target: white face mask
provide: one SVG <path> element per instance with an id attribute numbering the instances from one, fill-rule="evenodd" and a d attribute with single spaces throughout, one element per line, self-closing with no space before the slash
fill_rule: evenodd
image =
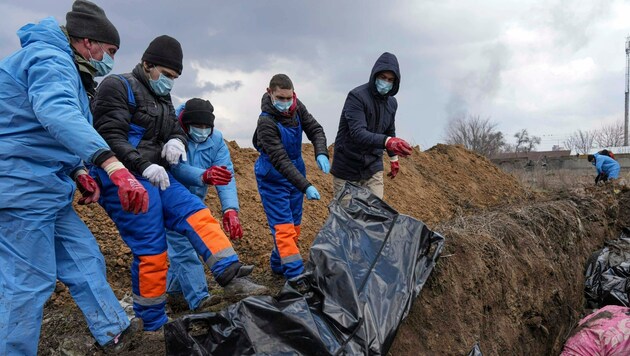
<path id="1" fill-rule="evenodd" d="M 213 129 L 212 128 L 202 129 L 191 126 L 190 125 L 189 131 L 189 135 L 194 142 L 199 143 L 205 142 L 211 134 Z"/>

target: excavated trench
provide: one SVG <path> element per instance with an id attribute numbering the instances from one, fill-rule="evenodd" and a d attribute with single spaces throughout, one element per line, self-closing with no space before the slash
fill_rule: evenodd
<path id="1" fill-rule="evenodd" d="M 458 147 L 439 145 L 427 151 L 415 151 L 412 157 L 401 162 L 401 174 L 394 180 L 386 180 L 385 200 L 401 213 L 418 218 L 447 239 L 441 259 L 406 320 L 402 324 L 389 354 L 396 355 L 465 355 L 477 341 L 485 354 L 543 355 L 559 353 L 567 336 L 580 318 L 583 310 L 583 270 L 586 259 L 608 239 L 616 238 L 630 215 L 630 191 L 614 192 L 610 187 L 586 188 L 579 185 L 562 187 L 561 192 L 536 192 L 523 186 L 516 178 L 501 171 L 484 158 Z M 268 263 L 271 241 L 253 175 L 253 164 L 257 154 L 254 150 L 239 147 L 231 141 L 230 148 L 235 167 L 245 238 L 234 246 L 243 261 L 256 264 L 254 279 L 277 292 L 284 282 L 270 274 Z M 45 309 L 39 353 L 45 355 L 76 354 L 99 355 L 81 314 L 64 286 L 59 285 Z M 114 226 L 99 206 L 75 206 L 97 238 L 107 262 L 108 279 L 118 297 L 123 298 L 130 290 L 129 266 L 131 259 L 130 251 L 122 242 Z M 327 204 L 332 198 L 331 178 L 318 172 L 311 145 L 304 145 L 303 152 L 309 179 L 322 194 L 322 202 L 306 202 L 302 228 L 301 252 L 306 259 L 309 247 L 327 215 Z M 129 355 L 154 355 L 165 353 L 161 335 L 147 334 L 132 346 Z M 213 212 L 220 211 L 216 195 L 211 191 L 205 201 Z M 222 292 L 208 274 L 209 285 L 216 294 Z M 186 312 L 174 306 L 172 317 Z"/>

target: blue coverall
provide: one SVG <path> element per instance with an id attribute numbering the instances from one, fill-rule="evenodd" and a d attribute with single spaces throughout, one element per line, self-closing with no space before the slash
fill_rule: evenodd
<path id="1" fill-rule="evenodd" d="M 84 162 L 91 162 L 98 152 L 110 148 L 93 127 L 88 98 L 78 73 L 69 41 L 54 18 L 49 17 L 36 24 L 28 24 L 17 31 L 23 48 L 0 61 L 0 354 L 36 355 L 44 304 L 54 290 L 57 278 L 65 284 L 85 316 L 89 328 L 99 344 L 104 345 L 129 326 L 129 320 L 106 280 L 104 259 L 94 237 L 72 208 L 75 184 L 69 175 Z"/>
<path id="2" fill-rule="evenodd" d="M 594 153 L 595 161 L 591 163 L 595 166 L 598 175 L 602 173 L 606 174 L 608 179 L 615 179 L 619 178 L 620 166 L 618 162 L 612 158 L 608 156 L 597 153 Z"/>
<path id="3" fill-rule="evenodd" d="M 167 279 L 167 293 L 182 293 L 187 301 L 191 310 L 196 309 L 201 301 L 209 295 L 207 283 L 203 265 L 193 247 L 187 238 L 177 232 L 169 230 L 167 231 L 168 253 L 170 264 Z M 223 139 L 222 133 L 214 128 L 212 135 L 203 143 L 196 143 L 189 139 L 187 152 L 188 160 L 172 167 L 171 172 L 175 178 L 203 201 L 207 193 L 207 186 L 201 179 L 202 174 L 211 166 L 225 166 L 234 174 L 233 166 L 228 148 Z M 226 185 L 216 187 L 223 211 L 230 209 L 239 210 L 235 179 L 233 176 L 231 182 Z"/>
<path id="4" fill-rule="evenodd" d="M 254 168 L 259 192 L 263 206 L 274 241 L 274 248 L 269 259 L 273 273 L 282 274 L 288 279 L 296 278 L 304 272 L 303 262 L 297 246 L 297 239 L 300 234 L 300 227 L 303 209 L 303 193 L 299 190 L 274 168 L 267 154 L 259 150 L 261 156 L 256 160 Z M 285 127 L 278 122 L 277 126 L 280 132 L 282 143 L 290 159 L 301 174 L 306 175 L 305 165 L 301 155 L 302 135 L 302 128 L 299 116 L 297 116 L 298 125 L 294 127 Z"/>
<path id="5" fill-rule="evenodd" d="M 154 186 L 144 177 L 136 175 L 138 180 L 148 192 L 149 204 L 147 213 L 135 215 L 124 211 L 118 199 L 117 189 L 103 169 L 94 167 L 90 172 L 101 185 L 101 197 L 99 201 L 117 227 L 122 238 L 132 251 L 133 257 L 131 274 L 134 313 L 144 321 L 144 330 L 151 331 L 157 330 L 168 321 L 165 310 L 168 263 L 166 230 L 173 230 L 187 237 L 197 253 L 209 267 L 217 281 L 227 284 L 239 270 L 240 263 L 233 247 L 216 220 L 201 200 L 187 189 L 167 170 L 170 186 L 163 191 Z M 121 84 L 126 86 L 126 104 L 133 102 L 139 107 L 151 104 L 145 93 L 140 96 L 136 90 L 147 90 L 139 86 L 135 91 L 129 80 L 111 81 L 103 81 L 95 99 L 94 112 L 98 113 L 104 96 L 107 91 Z M 135 149 L 146 139 L 145 128 L 138 127 L 125 121 L 119 123 L 121 127 L 115 135 L 105 136 L 117 141 L 118 146 L 127 143 Z M 112 114 L 109 118 L 97 117 L 97 120 L 120 120 L 120 116 Z M 137 115 L 145 115 L 144 110 L 137 109 L 134 114 L 128 113 L 133 118 Z M 163 111 L 163 120 L 170 120 L 171 111 Z M 126 113 L 128 108 L 121 107 L 113 110 Z M 166 133 L 159 131 L 155 134 L 158 138 Z"/>

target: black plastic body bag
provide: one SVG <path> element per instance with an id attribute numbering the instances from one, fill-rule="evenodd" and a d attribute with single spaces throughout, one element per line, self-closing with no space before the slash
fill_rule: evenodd
<path id="1" fill-rule="evenodd" d="M 390 348 L 399 327 L 431 273 L 443 248 L 444 238 L 428 229 L 422 222 L 408 216 L 401 215 L 366 189 L 347 184 L 329 206 L 330 215 L 314 241 L 306 267 L 307 276 L 313 288 L 303 296 L 286 284 L 278 297 L 249 297 L 216 313 L 205 313 L 185 316 L 165 325 L 166 354 L 174 355 L 385 355 Z"/>
<path id="2" fill-rule="evenodd" d="M 584 289 L 586 302 L 586 308 L 601 308 L 607 305 L 617 305 L 630 307 L 629 297 L 630 289 L 630 229 L 624 228 L 619 239 L 607 241 L 604 248 L 593 253 L 588 260 L 586 264 L 585 273 L 586 280 Z"/>

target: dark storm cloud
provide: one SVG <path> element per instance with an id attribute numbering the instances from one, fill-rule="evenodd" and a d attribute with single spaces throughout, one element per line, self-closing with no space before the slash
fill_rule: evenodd
<path id="1" fill-rule="evenodd" d="M 183 44 L 185 65 L 182 76 L 177 80 L 174 91 L 179 100 L 203 94 L 241 93 L 253 76 L 233 79 L 223 77 L 221 82 L 208 77 L 200 81 L 192 64 L 226 73 L 249 73 L 281 70 L 293 77 L 300 77 L 298 71 L 308 69 L 308 78 L 314 78 L 323 99 L 318 105 L 309 104 L 309 109 L 319 115 L 331 142 L 334 138 L 340 110 L 348 91 L 368 80 L 371 67 L 382 52 L 389 51 L 398 55 L 402 76 L 397 123 L 398 131 L 426 147 L 439 140 L 448 117 L 454 113 L 470 111 L 480 106 L 493 108 L 493 102 L 508 88 L 513 91 L 521 90 L 503 82 L 503 73 L 511 68 L 513 58 L 523 56 L 501 37 L 508 23 L 527 29 L 543 29 L 536 34 L 552 36 L 557 46 L 570 55 L 589 46 L 594 28 L 610 15 L 610 2 L 597 0 L 576 2 L 566 0 L 552 1 L 532 0 L 509 4 L 496 0 L 485 0 L 472 5 L 456 1 L 335 1 L 331 0 L 315 1 L 185 1 L 97 0 L 121 33 L 121 50 L 116 56 L 115 74 L 130 71 L 140 60 L 144 50 L 152 39 L 163 34 L 172 35 Z M 37 21 L 46 15 L 54 16 L 63 23 L 72 0 L 32 0 L 0 4 L 5 17 L 0 25 L 0 58 L 8 55 L 20 45 L 14 32 L 24 23 Z M 592 95 L 597 102 L 610 105 L 610 91 L 603 88 L 612 83 L 614 75 L 597 79 L 593 88 L 604 92 Z M 525 118 L 523 126 L 532 122 L 526 113 L 520 115 L 517 108 L 503 103 L 495 106 L 499 117 Z M 578 112 L 585 103 L 565 103 L 566 112 Z M 255 97 L 243 99 L 256 106 L 261 96 L 257 92 Z M 545 48 L 545 54 L 552 59 L 556 54 L 556 48 Z M 252 128 L 248 127 L 243 132 L 233 133 L 238 137 L 248 137 Z M 287 68 L 276 68 L 280 58 Z M 265 89 L 267 82 L 254 85 Z M 478 112 L 483 117 L 491 112 Z"/>

